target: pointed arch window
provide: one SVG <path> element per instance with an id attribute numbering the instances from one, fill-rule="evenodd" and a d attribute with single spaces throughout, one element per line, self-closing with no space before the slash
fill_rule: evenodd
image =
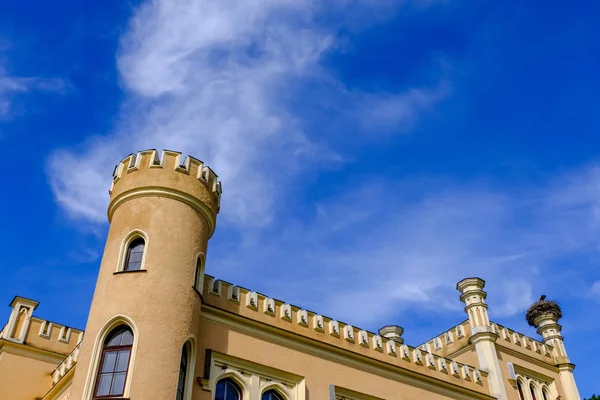
<path id="1" fill-rule="evenodd" d="M 140 270 L 142 265 L 143 258 L 145 247 L 145 242 L 143 238 L 139 237 L 132 241 L 128 246 L 126 254 L 125 261 L 123 269 L 125 271 L 131 271 Z"/>
<path id="2" fill-rule="evenodd" d="M 262 394 L 261 400 L 284 400 L 284 399 L 279 393 L 274 390 L 269 390 Z"/>
<path id="3" fill-rule="evenodd" d="M 183 346 L 180 364 L 176 400 L 184 400 L 185 388 L 189 359 L 187 344 Z"/>
<path id="4" fill-rule="evenodd" d="M 125 326 L 119 326 L 112 331 L 107 337 L 104 343 L 93 399 L 115 398 L 113 397 L 123 396 L 130 361 L 131 351 L 133 343 L 133 335 L 129 327 Z"/>
<path id="5" fill-rule="evenodd" d="M 525 400 L 524 394 L 522 388 L 521 382 L 519 381 L 517 381 L 517 386 L 519 395 L 519 399 L 521 400 Z"/>
<path id="6" fill-rule="evenodd" d="M 532 398 L 532 400 L 537 400 L 535 393 L 535 389 L 533 385 L 534 384 L 530 384 L 530 386 L 529 387 Z"/>
<path id="7" fill-rule="evenodd" d="M 221 380 L 217 383 L 215 394 L 215 400 L 242 400 L 241 389 L 232 379 L 228 378 Z"/>
<path id="8" fill-rule="evenodd" d="M 545 400 L 549 400 L 549 398 L 548 391 L 545 389 L 542 390 L 543 399 Z"/>
<path id="9" fill-rule="evenodd" d="M 194 286 L 194 287 L 198 292 L 202 293 L 203 289 L 204 276 L 205 270 L 204 264 L 204 260 L 202 256 L 198 256 L 197 258 L 195 279 Z"/>

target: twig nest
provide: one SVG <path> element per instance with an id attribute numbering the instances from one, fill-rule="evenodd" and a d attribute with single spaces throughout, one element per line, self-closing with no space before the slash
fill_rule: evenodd
<path id="1" fill-rule="evenodd" d="M 526 316 L 527 321 L 530 326 L 536 326 L 534 322 L 538 317 L 549 314 L 553 315 L 558 321 L 562 316 L 562 312 L 560 306 L 556 302 L 547 300 L 543 300 L 535 303 L 531 305 L 527 311 Z"/>

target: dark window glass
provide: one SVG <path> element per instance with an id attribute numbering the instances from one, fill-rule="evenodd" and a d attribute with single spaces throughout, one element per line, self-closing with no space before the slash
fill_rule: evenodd
<path id="1" fill-rule="evenodd" d="M 196 271 L 194 287 L 197 288 L 195 289 L 201 293 L 202 293 L 203 287 L 202 288 L 203 278 L 203 266 L 202 262 L 203 262 L 201 258 L 198 258 L 196 267 Z"/>
<path id="2" fill-rule="evenodd" d="M 533 400 L 537 400 L 536 398 L 535 391 L 533 385 L 530 385 L 530 390 L 532 397 Z"/>
<path id="3" fill-rule="evenodd" d="M 520 400 L 525 400 L 525 399 L 522 389 L 521 383 L 518 381 L 517 380 L 517 384 L 519 395 Z"/>
<path id="4" fill-rule="evenodd" d="M 127 250 L 126 258 L 124 266 L 124 271 L 140 270 L 145 247 L 145 243 L 143 238 L 137 238 L 130 243 Z"/>
<path id="5" fill-rule="evenodd" d="M 548 396 L 546 390 L 543 390 L 542 392 L 544 400 L 548 400 Z"/>
<path id="6" fill-rule="evenodd" d="M 94 399 L 100 399 L 106 397 L 122 396 L 124 392 L 124 387 L 128 369 L 133 341 L 133 336 L 131 330 L 127 327 L 123 326 L 115 329 L 109 334 L 105 341 L 102 354 L 96 386 L 94 394 Z"/>
<path id="7" fill-rule="evenodd" d="M 188 356 L 187 347 L 185 344 L 183 347 L 180 364 L 178 383 L 177 390 L 176 400 L 184 400 L 185 384 L 188 361 Z"/>
<path id="8" fill-rule="evenodd" d="M 283 397 L 278 394 L 275 390 L 269 390 L 262 395 L 261 400 L 283 400 Z"/>
<path id="9" fill-rule="evenodd" d="M 242 399 L 240 387 L 232 380 L 228 378 L 229 379 L 224 379 L 218 382 L 216 387 L 215 400 L 240 400 Z"/>

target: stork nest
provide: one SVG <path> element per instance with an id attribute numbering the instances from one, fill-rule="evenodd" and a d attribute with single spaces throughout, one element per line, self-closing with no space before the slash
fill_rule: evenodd
<path id="1" fill-rule="evenodd" d="M 534 322 L 536 318 L 546 314 L 552 314 L 559 320 L 562 316 L 562 312 L 560 306 L 556 302 L 547 300 L 543 300 L 535 303 L 531 305 L 527 311 L 526 316 L 527 321 L 530 326 L 535 326 Z"/>

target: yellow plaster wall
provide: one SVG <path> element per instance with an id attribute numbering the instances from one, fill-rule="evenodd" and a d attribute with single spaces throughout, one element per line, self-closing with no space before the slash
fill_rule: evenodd
<path id="1" fill-rule="evenodd" d="M 555 382 L 559 394 L 565 399 L 565 395 L 560 381 L 558 371 L 555 367 L 548 365 L 542 365 L 534 359 L 508 352 L 497 346 L 497 351 L 504 382 L 506 383 L 508 400 L 519 400 L 517 388 L 512 386 L 508 382 L 508 378 L 509 376 L 507 363 L 512 362 L 518 374 L 519 367 L 525 369 L 526 374 L 529 370 L 531 375 L 539 374 L 541 376 Z"/>
<path id="2" fill-rule="evenodd" d="M 56 368 L 56 364 L 25 357 L 8 352 L 3 349 L 5 351 L 0 351 L 0 399 L 5 400 L 33 400 L 34 398 L 43 396 L 50 388 L 51 378 L 50 374 Z"/>
<path id="3" fill-rule="evenodd" d="M 253 335 L 235 331 L 212 321 L 202 320 L 200 342 L 195 376 L 202 376 L 204 365 L 204 356 L 206 348 L 242 359 L 251 361 L 259 364 L 305 377 L 306 381 L 306 400 L 312 400 L 329 399 L 329 385 L 333 384 L 350 390 L 389 400 L 440 399 L 454 398 L 436 392 L 427 388 L 412 386 L 406 383 L 354 368 L 323 357 L 303 352 L 264 340 Z M 193 395 L 193 400 L 211 400 L 211 394 L 195 383 Z M 460 378 L 454 378 L 457 384 L 461 385 Z M 431 387 L 431 382 L 425 385 Z"/>
<path id="4" fill-rule="evenodd" d="M 71 331 L 71 335 L 68 344 L 59 340 L 60 331 L 63 325 L 56 324 L 52 324 L 51 333 L 50 337 L 48 338 L 40 336 L 39 333 L 43 320 L 34 317 L 31 320 L 28 332 L 25 338 L 25 343 L 31 346 L 61 354 L 68 355 L 74 349 L 78 342 L 79 335 L 82 331 L 72 328 Z"/>

